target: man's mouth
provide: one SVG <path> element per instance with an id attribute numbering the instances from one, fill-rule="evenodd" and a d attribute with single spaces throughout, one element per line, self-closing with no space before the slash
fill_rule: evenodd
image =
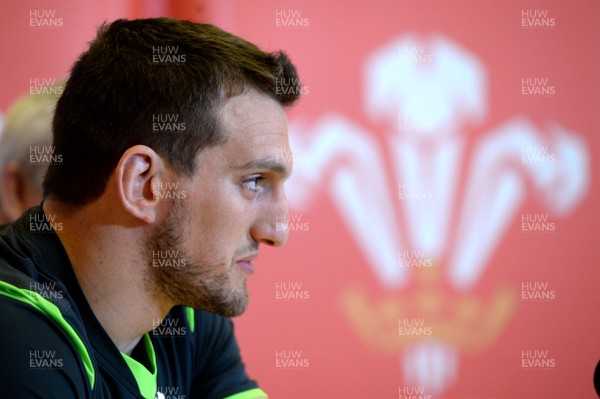
<path id="1" fill-rule="evenodd" d="M 258 255 L 258 253 L 254 253 L 250 255 L 240 259 L 235 262 L 236 266 L 237 266 L 244 271 L 250 275 L 254 273 L 254 265 L 252 264 L 252 260 L 254 260 Z"/>

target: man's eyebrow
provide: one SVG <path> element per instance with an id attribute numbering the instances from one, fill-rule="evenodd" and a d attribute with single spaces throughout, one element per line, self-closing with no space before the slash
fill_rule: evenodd
<path id="1" fill-rule="evenodd" d="M 291 171 L 286 164 L 275 159 L 269 158 L 263 158 L 265 159 L 254 160 L 238 166 L 234 166 L 234 169 L 239 170 L 249 170 L 253 169 L 258 170 L 267 170 L 272 171 L 280 175 L 284 179 L 290 176 Z"/>

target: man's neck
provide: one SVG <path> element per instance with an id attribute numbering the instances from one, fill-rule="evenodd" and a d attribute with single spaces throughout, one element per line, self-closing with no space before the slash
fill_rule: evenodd
<path id="1" fill-rule="evenodd" d="M 130 226 L 118 221 L 119 215 L 116 215 L 114 209 L 108 210 L 96 203 L 75 211 L 65 211 L 61 205 L 54 201 L 48 200 L 44 203 L 43 210 L 47 217 L 51 216 L 62 222 L 62 230 L 57 233 L 67 253 L 78 281 L 87 300 L 96 317 L 121 352 L 130 354 L 143 335 L 156 325 L 156 321 L 164 318 L 172 306 L 161 300 L 152 288 L 143 251 L 143 226 Z"/>

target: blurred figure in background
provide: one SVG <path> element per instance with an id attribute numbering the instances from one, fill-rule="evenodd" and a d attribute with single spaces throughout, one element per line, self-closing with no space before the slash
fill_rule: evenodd
<path id="1" fill-rule="evenodd" d="M 59 96 L 43 94 L 22 96 L 13 104 L 6 116 L 0 139 L 0 224 L 11 222 L 20 216 L 27 208 L 40 204 L 42 197 L 42 181 L 48 165 L 49 157 L 42 155 L 51 151 L 52 137 L 52 121 L 55 107 Z"/>

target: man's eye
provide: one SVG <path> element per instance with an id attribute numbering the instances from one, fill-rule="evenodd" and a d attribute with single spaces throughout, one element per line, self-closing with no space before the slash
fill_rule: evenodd
<path id="1" fill-rule="evenodd" d="M 243 185 L 245 189 L 256 192 L 257 190 L 258 192 L 258 182 L 264 178 L 258 174 L 257 176 L 253 176 L 243 181 Z"/>

